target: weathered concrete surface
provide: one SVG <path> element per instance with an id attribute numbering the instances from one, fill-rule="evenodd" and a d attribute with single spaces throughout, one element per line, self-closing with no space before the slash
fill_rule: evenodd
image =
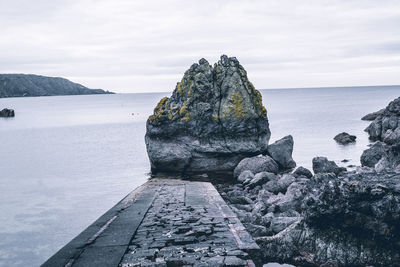
<path id="1" fill-rule="evenodd" d="M 184 266 L 250 266 L 254 265 L 250 258 L 251 254 L 260 249 L 252 239 L 238 219 L 218 193 L 211 183 L 203 182 L 194 182 L 171 179 L 153 179 L 135 190 L 59 251 L 41 266 Z"/>

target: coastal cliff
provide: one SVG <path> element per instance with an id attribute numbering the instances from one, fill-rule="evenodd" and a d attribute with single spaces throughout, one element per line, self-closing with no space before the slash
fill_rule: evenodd
<path id="1" fill-rule="evenodd" d="M 100 89 L 91 89 L 76 83 L 74 83 L 64 78 L 56 77 L 50 77 L 28 74 L 0 74 L 0 98 L 9 97 L 18 97 L 41 96 L 71 95 L 96 94 L 110 94 L 111 92 Z"/>
<path id="2" fill-rule="evenodd" d="M 247 73 L 236 58 L 223 55 L 219 61 L 212 66 L 204 59 L 192 65 L 185 73 L 182 79 L 177 85 L 170 98 L 165 97 L 160 101 L 147 121 L 147 128 L 145 140 L 153 172 L 175 172 L 180 173 L 203 172 L 231 172 L 242 158 L 266 152 L 270 135 L 267 112 L 262 103 L 261 95 L 247 78 Z"/>

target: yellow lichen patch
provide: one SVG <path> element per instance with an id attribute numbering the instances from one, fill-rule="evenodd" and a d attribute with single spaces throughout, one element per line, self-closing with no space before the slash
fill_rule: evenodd
<path id="1" fill-rule="evenodd" d="M 164 105 L 168 99 L 168 97 L 165 97 L 161 99 L 157 105 L 155 109 L 155 112 L 159 112 L 161 109 L 162 111 L 162 109 Z"/>
<path id="2" fill-rule="evenodd" d="M 255 88 L 253 84 L 249 81 L 250 88 L 253 90 L 255 90 Z M 258 91 L 257 90 L 257 92 L 258 92 Z"/>
<path id="3" fill-rule="evenodd" d="M 179 111 L 179 115 L 182 115 L 186 113 L 186 103 L 184 103 L 180 109 Z"/>
<path id="4" fill-rule="evenodd" d="M 266 117 L 267 113 L 267 111 L 265 107 L 263 105 L 262 107 L 262 111 L 261 115 L 264 117 Z"/>
<path id="5" fill-rule="evenodd" d="M 243 100 L 242 96 L 239 92 L 235 92 L 232 96 L 233 103 L 233 107 L 232 107 L 235 114 L 236 118 L 244 118 L 245 116 L 243 109 Z"/>
<path id="6" fill-rule="evenodd" d="M 150 122 L 154 122 L 156 120 L 156 116 L 152 115 L 150 117 L 149 115 L 149 120 Z"/>
<path id="7" fill-rule="evenodd" d="M 182 90 L 182 85 L 181 87 L 182 82 L 183 81 L 179 82 L 178 81 L 177 88 L 177 93 L 181 94 Z"/>
<path id="8" fill-rule="evenodd" d="M 181 121 L 186 122 L 188 122 L 190 120 L 190 116 L 189 113 L 184 114 L 186 115 L 181 119 Z"/>
<path id="9" fill-rule="evenodd" d="M 257 98 L 256 101 L 257 101 L 256 105 L 257 103 L 257 110 L 260 110 L 260 115 L 265 117 L 267 115 L 267 111 L 265 107 L 263 105 L 262 101 L 262 97 L 261 93 L 257 90 L 254 90 L 255 93 Z"/>
<path id="10" fill-rule="evenodd" d="M 161 99 L 154 110 L 154 115 L 152 115 L 149 117 L 149 121 L 151 122 L 155 122 L 156 121 L 166 112 L 167 112 L 168 97 L 165 97 Z"/>

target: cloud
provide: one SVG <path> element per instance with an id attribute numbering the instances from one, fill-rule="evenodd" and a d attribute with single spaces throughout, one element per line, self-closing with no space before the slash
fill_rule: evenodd
<path id="1" fill-rule="evenodd" d="M 0 1 L 0 72 L 34 73 L 45 75 L 66 77 L 90 87 L 107 89 L 122 92 L 172 91 L 188 66 L 204 57 L 211 63 L 216 62 L 221 54 L 236 56 L 248 72 L 249 77 L 258 88 L 390 84 L 399 84 L 400 80 L 397 76 L 400 71 L 400 1 L 387 1 L 383 2 L 359 0 L 307 0 L 299 2 L 293 0 L 239 1 L 217 0 L 192 1 L 176 0 L 165 1 L 93 0 L 15 0 L 11 1 Z"/>

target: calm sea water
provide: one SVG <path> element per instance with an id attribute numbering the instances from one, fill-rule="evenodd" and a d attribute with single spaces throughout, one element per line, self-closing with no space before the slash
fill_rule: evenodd
<path id="1" fill-rule="evenodd" d="M 148 179 L 149 165 L 144 143 L 145 122 L 159 99 L 169 93 L 153 94 L 130 94 L 0 99 L 0 108 L 7 107 L 16 109 L 16 118 L 0 119 L 0 266 L 38 266 L 132 190 Z M 346 88 L 329 88 L 262 90 L 264 104 L 267 108 L 272 133 L 271 142 L 291 133 L 295 139 L 294 158 L 298 164 L 310 168 L 312 158 L 317 155 L 325 156 L 338 162 L 343 159 L 350 159 L 349 164 L 359 164 L 359 157 L 368 144 L 367 135 L 362 131 L 369 123 L 359 120 L 365 114 L 385 107 L 391 100 L 400 95 L 400 87 L 376 87 L 360 88 L 350 87 Z M 337 145 L 332 138 L 342 130 L 357 135 L 357 143 L 345 147 Z"/>

